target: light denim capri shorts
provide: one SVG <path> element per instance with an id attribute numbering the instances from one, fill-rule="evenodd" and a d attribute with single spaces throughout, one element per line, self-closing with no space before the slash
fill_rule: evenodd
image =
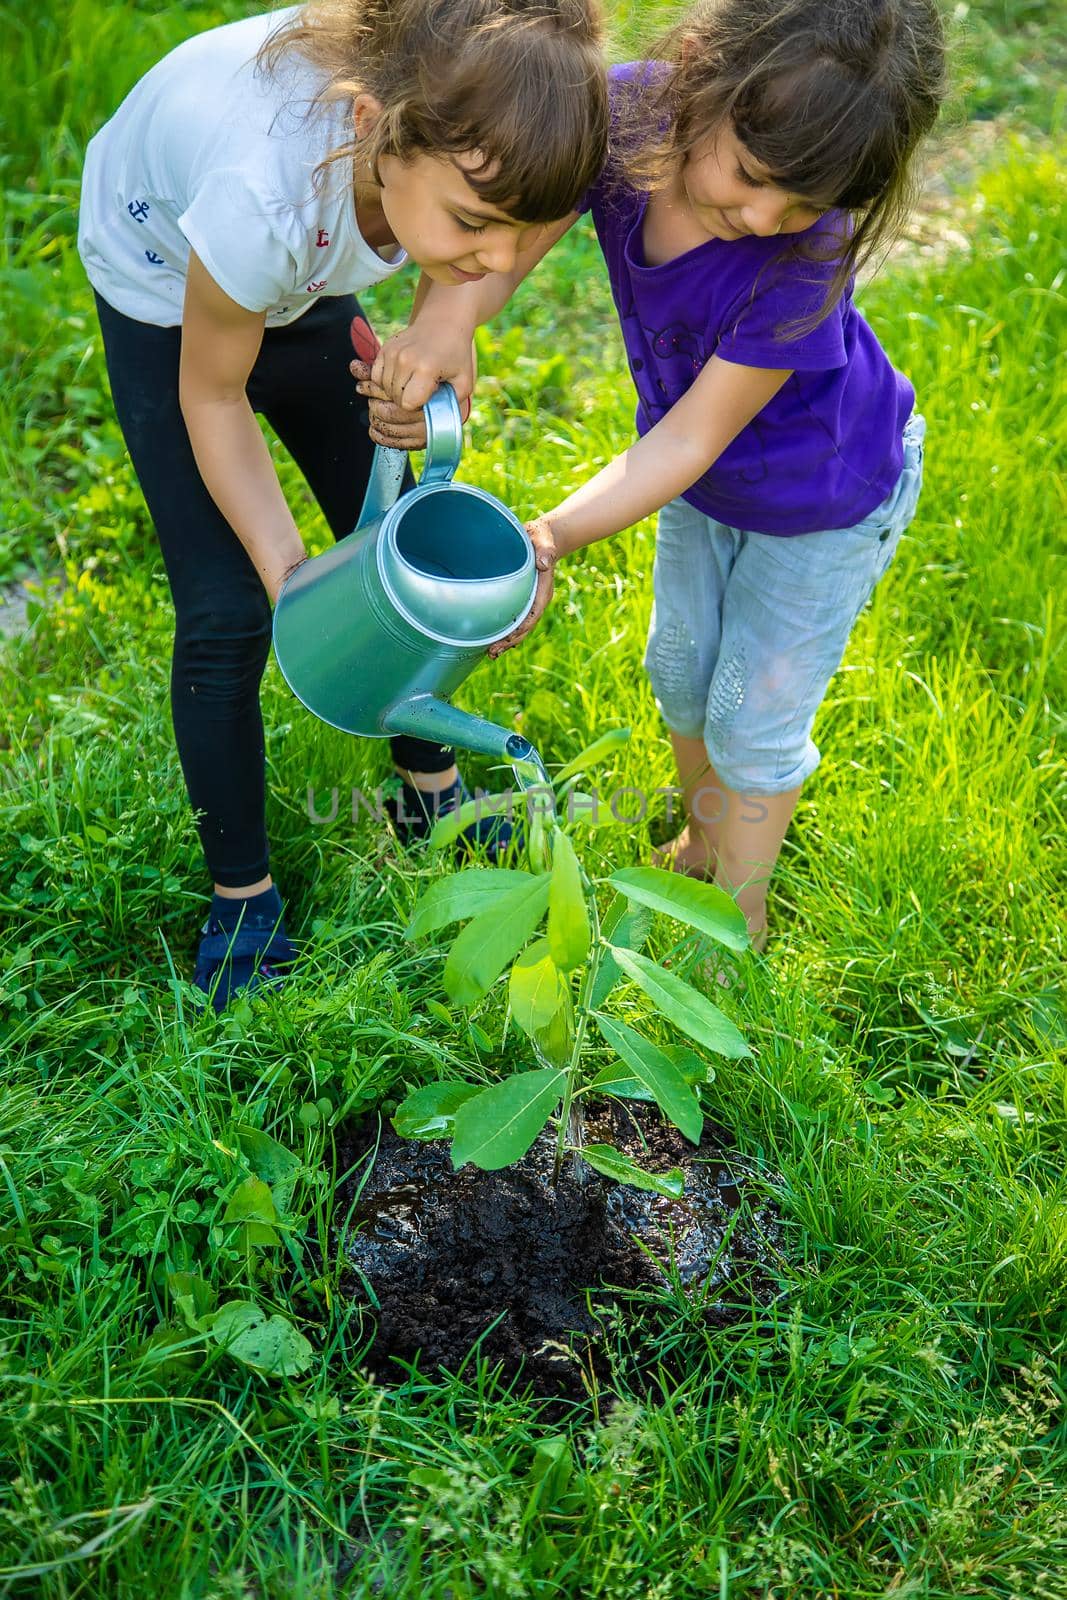
<path id="1" fill-rule="evenodd" d="M 897 484 L 885 501 L 854 527 L 785 537 L 748 532 L 721 524 L 678 498 L 660 512 L 654 567 L 654 603 L 645 659 L 657 703 L 669 729 L 683 736 L 702 739 L 718 778 L 734 792 L 773 795 L 798 787 L 817 767 L 820 753 L 811 738 L 814 719 L 858 617 L 893 558 L 900 539 L 915 513 L 922 480 L 925 419 L 914 413 L 904 430 L 904 466 Z"/>

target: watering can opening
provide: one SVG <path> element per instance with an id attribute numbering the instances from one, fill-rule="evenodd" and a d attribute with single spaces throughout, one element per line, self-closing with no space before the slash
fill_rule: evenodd
<path id="1" fill-rule="evenodd" d="M 384 519 L 376 557 L 382 587 L 399 614 L 427 640 L 456 647 L 486 646 L 505 636 L 527 612 L 535 594 L 536 574 L 533 548 L 520 522 L 498 501 L 478 488 L 449 482 L 420 486 L 397 504 Z"/>
<path id="2" fill-rule="evenodd" d="M 403 561 L 420 574 L 463 583 L 493 581 L 523 573 L 529 564 L 529 548 L 515 520 L 475 493 L 466 493 L 464 486 L 451 484 L 444 493 L 416 498 L 407 506 L 400 502 L 395 530 L 396 551 Z"/>

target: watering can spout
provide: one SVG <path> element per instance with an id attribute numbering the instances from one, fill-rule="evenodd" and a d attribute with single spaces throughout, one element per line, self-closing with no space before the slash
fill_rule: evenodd
<path id="1" fill-rule="evenodd" d="M 530 762 L 533 746 L 524 737 L 470 713 L 461 710 L 429 693 L 417 693 L 397 702 L 389 708 L 382 720 L 383 731 L 389 734 L 406 734 L 445 746 L 455 745 L 485 755 L 498 757 L 510 764 Z"/>

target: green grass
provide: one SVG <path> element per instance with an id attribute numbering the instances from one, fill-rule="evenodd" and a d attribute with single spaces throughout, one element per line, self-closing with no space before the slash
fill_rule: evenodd
<path id="1" fill-rule="evenodd" d="M 655 1597 L 1063 1600 L 1067 1552 L 1065 1397 L 1067 1025 L 1063 1007 L 1063 430 L 1055 357 L 1063 336 L 1063 177 L 1055 143 L 1004 144 L 962 213 L 968 249 L 895 267 L 863 293 L 864 308 L 917 389 L 929 424 L 926 485 L 918 519 L 852 643 L 817 725 L 825 760 L 805 791 L 772 900 L 774 943 L 726 1005 L 758 1051 L 755 1063 L 720 1064 L 715 1112 L 783 1213 L 779 1295 L 724 1334 L 671 1294 L 628 1309 L 613 1332 L 621 1409 L 596 1396 L 553 1422 L 478 1364 L 382 1389 L 365 1376 L 368 1327 L 337 1298 L 336 1132 L 352 1112 L 394 1104 L 404 1085 L 456 1070 L 491 1080 L 514 1059 L 435 1017 L 441 958 L 400 935 L 429 867 L 400 858 L 372 822 L 311 824 L 305 791 L 373 784 L 385 770 L 381 745 L 347 740 L 301 712 L 271 666 L 264 688 L 274 864 L 308 954 L 308 977 L 274 1002 L 198 1018 L 185 987 L 207 890 L 168 723 L 170 610 L 163 570 L 109 407 L 92 306 L 71 245 L 79 153 L 88 134 L 150 59 L 221 10 L 77 3 L 3 15 L 8 71 L 0 300 L 1 577 L 37 569 L 46 592 L 28 635 L 2 647 L 0 836 L 0 1596 L 318 1600 L 341 1595 Z M 481 343 L 483 378 L 464 472 L 530 515 L 629 440 L 632 407 L 593 239 L 576 234 Z M 527 732 L 554 763 L 620 722 L 635 731 L 600 785 L 668 783 L 669 756 L 639 664 L 651 586 L 649 525 L 571 562 L 539 632 L 464 690 L 465 703 Z M 299 1326 L 315 1350 L 302 1379 L 260 1379 L 191 1328 L 182 1311 L 196 1300 L 250 1299 Z M 1017 64 L 1052 36 L 1053 8 L 985 6 L 966 23 L 975 46 L 995 37 L 1003 63 L 966 106 L 1052 127 L 1056 111 L 1043 74 L 1028 104 Z M 281 1246 L 247 1248 L 223 1213 L 249 1168 L 247 1128 L 263 1130 L 295 1156 Z M 645 859 L 663 821 L 591 834 L 583 858 L 592 871 Z M 664 1367 L 648 1394 L 635 1387 L 633 1355 L 647 1320 Z M 533 1493 L 537 1446 L 563 1434 L 572 1458 Z M 328 538 L 285 462 L 285 485 L 319 546 Z M 375 299 L 380 325 L 403 316 L 403 285 Z M 476 1020 L 499 1041 L 504 1003 L 492 996 Z"/>

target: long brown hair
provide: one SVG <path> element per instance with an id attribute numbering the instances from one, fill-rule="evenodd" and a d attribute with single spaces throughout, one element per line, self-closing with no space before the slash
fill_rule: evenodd
<path id="1" fill-rule="evenodd" d="M 805 244 L 802 235 L 783 238 L 783 254 L 835 263 L 822 307 L 793 331 L 806 331 L 831 311 L 858 267 L 881 255 L 898 231 L 914 200 L 913 154 L 934 123 L 946 91 L 944 34 L 935 0 L 700 0 L 652 53 L 657 66 L 636 79 L 620 112 L 619 170 L 630 183 L 649 188 L 662 179 L 678 156 L 685 158 L 710 135 L 729 122 L 744 146 L 768 169 L 775 185 L 803 197 L 820 199 L 851 215 L 848 236 L 824 235 Z"/>
<path id="2" fill-rule="evenodd" d="M 374 171 L 383 154 L 407 159 L 418 153 L 447 156 L 480 151 L 484 164 L 472 170 L 464 164 L 464 177 L 478 193 L 522 222 L 551 222 L 568 214 L 603 167 L 607 145 L 608 109 L 599 0 L 310 0 L 293 20 L 271 35 L 259 56 L 262 67 L 273 72 L 285 53 L 295 50 L 323 72 L 323 85 L 315 103 L 350 100 L 363 91 L 380 101 L 384 110 L 371 134 L 330 151 L 317 171 L 356 156 L 368 158 Z"/>

